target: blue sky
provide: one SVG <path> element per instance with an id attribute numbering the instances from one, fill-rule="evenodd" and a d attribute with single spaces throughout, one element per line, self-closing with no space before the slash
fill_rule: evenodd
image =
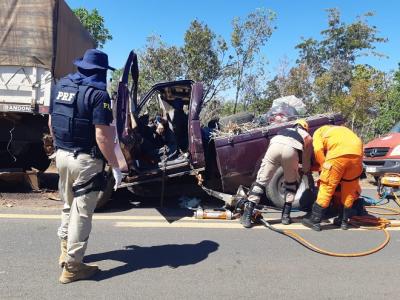
<path id="1" fill-rule="evenodd" d="M 400 23 L 398 15 L 400 8 L 400 1 L 392 0 L 307 0 L 298 1 L 292 0 L 210 0 L 192 1 L 170 0 L 166 1 L 156 0 L 65 0 L 71 8 L 84 7 L 90 10 L 96 7 L 105 19 L 105 24 L 113 36 L 113 41 L 108 41 L 103 50 L 109 54 L 110 64 L 115 67 L 122 67 L 130 50 L 142 48 L 145 44 L 147 37 L 153 34 L 161 35 L 162 39 L 171 45 L 183 45 L 184 33 L 193 19 L 197 19 L 207 24 L 216 33 L 229 40 L 231 29 L 231 21 L 235 16 L 244 17 L 249 13 L 257 8 L 263 7 L 272 9 L 277 15 L 276 26 L 278 27 L 265 47 L 262 52 L 269 62 L 268 70 L 271 75 L 275 74 L 281 61 L 285 58 L 292 64 L 296 60 L 298 53 L 294 46 L 299 43 L 302 36 L 306 37 L 320 38 L 319 32 L 327 27 L 327 17 L 326 8 L 334 7 L 340 9 L 344 21 L 348 23 L 354 20 L 356 16 L 371 10 L 377 14 L 371 18 L 370 23 L 378 28 L 380 35 L 390 39 L 386 44 L 378 45 L 377 50 L 389 56 L 389 59 L 363 58 L 358 62 L 366 63 L 386 71 L 397 69 L 400 58 L 399 50 L 400 40 L 399 28 Z"/>

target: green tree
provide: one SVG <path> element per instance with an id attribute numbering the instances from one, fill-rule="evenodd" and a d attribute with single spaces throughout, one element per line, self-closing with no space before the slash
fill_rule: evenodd
<path id="1" fill-rule="evenodd" d="M 112 36 L 109 31 L 105 26 L 104 22 L 104 18 L 100 15 L 97 9 L 93 9 L 90 13 L 86 8 L 78 8 L 73 10 L 74 14 L 75 14 L 83 25 L 89 32 L 95 41 L 96 41 L 97 47 L 102 48 L 108 40 L 112 40 Z"/>
<path id="2" fill-rule="evenodd" d="M 221 116 L 227 116 L 240 112 L 244 111 L 244 108 L 243 103 L 239 103 L 236 105 L 235 106 L 235 101 L 227 100 L 228 101 L 223 101 L 223 104 L 221 112 Z"/>
<path id="3" fill-rule="evenodd" d="M 385 86 L 389 86 L 389 90 L 383 98 L 379 106 L 375 124 L 375 135 L 378 135 L 386 133 L 393 127 L 393 125 L 400 121 L 400 63 L 397 70 L 394 74 L 392 84 L 388 84 Z"/>
<path id="4" fill-rule="evenodd" d="M 276 76 L 271 80 L 266 82 L 266 88 L 265 92 L 266 98 L 271 104 L 274 99 L 281 97 L 293 95 L 301 99 L 305 103 L 306 107 L 306 113 L 313 113 L 312 109 L 313 107 L 313 89 L 311 72 L 305 63 L 300 63 L 293 67 L 287 72 L 285 62 L 282 63 L 284 64 L 280 66 L 280 70 Z"/>
<path id="5" fill-rule="evenodd" d="M 263 70 L 263 66 L 260 66 L 263 62 L 259 55 L 261 47 L 265 45 L 275 28 L 273 24 L 276 18 L 276 14 L 269 10 L 259 9 L 251 13 L 243 20 L 239 18 L 235 18 L 232 23 L 233 29 L 231 37 L 231 42 L 234 53 L 234 63 L 232 69 L 233 81 L 235 89 L 235 99 L 233 113 L 236 113 L 239 97 L 244 87 L 245 81 L 251 77 L 248 76 L 258 76 L 257 71 Z"/>
<path id="6" fill-rule="evenodd" d="M 374 134 L 374 129 L 376 121 L 374 116 L 376 111 L 378 111 L 388 92 L 388 85 L 386 75 L 385 73 L 369 66 L 362 65 L 358 65 L 354 68 L 352 78 L 350 84 L 351 88 L 347 93 L 343 93 L 334 99 L 334 110 L 341 111 L 344 117 L 348 120 L 347 124 L 352 130 L 356 131 L 363 140 L 369 140 Z"/>
<path id="7" fill-rule="evenodd" d="M 138 52 L 138 57 L 140 69 L 139 84 L 139 93 L 141 94 L 150 89 L 150 87 L 156 83 L 163 81 L 173 81 L 179 79 L 184 78 L 184 57 L 181 48 L 174 46 L 169 46 L 158 36 L 153 35 L 147 38 L 147 42 L 144 48 Z"/>
<path id="8" fill-rule="evenodd" d="M 300 57 L 298 62 L 304 62 L 313 70 L 315 75 L 317 76 L 332 68 L 336 68 L 340 71 L 345 71 L 345 67 L 348 65 L 354 66 L 355 62 L 358 57 L 367 55 L 384 56 L 384 55 L 376 51 L 376 44 L 386 42 L 387 38 L 379 37 L 377 28 L 369 24 L 367 20 L 375 14 L 368 12 L 357 18 L 355 22 L 348 24 L 341 21 L 340 12 L 334 8 L 327 9 L 328 15 L 328 29 L 321 31 L 322 40 L 318 41 L 312 38 L 306 39 L 295 47 L 300 50 Z"/>
<path id="9" fill-rule="evenodd" d="M 368 107 L 367 103 L 374 97 L 379 94 L 379 90 L 373 92 L 372 98 L 363 93 L 367 87 L 374 88 L 375 73 L 369 70 L 367 66 L 362 67 L 356 64 L 357 57 L 370 55 L 377 56 L 385 56 L 376 51 L 376 45 L 387 41 L 387 39 L 379 36 L 377 28 L 368 23 L 369 19 L 373 16 L 373 13 L 368 12 L 349 24 L 344 23 L 341 19 L 340 12 L 336 9 L 328 9 L 328 28 L 321 31 L 322 39 L 318 41 L 312 38 L 305 39 L 295 47 L 300 50 L 298 63 L 306 65 L 311 73 L 312 95 L 314 101 L 309 102 L 314 106 L 310 110 L 316 112 L 325 112 L 339 110 L 349 117 L 349 102 L 358 105 L 360 109 L 351 110 L 353 113 L 350 121 L 356 128 L 360 129 L 351 119 L 362 120 L 365 116 L 365 111 Z M 370 77 L 366 78 L 362 78 L 361 73 L 368 73 Z"/>
<path id="10" fill-rule="evenodd" d="M 196 20 L 191 22 L 189 29 L 186 32 L 184 37 L 185 43 L 183 49 L 184 60 L 186 72 L 185 76 L 190 79 L 201 82 L 203 83 L 205 90 L 204 95 L 205 103 L 212 100 L 220 90 L 226 88 L 227 85 L 229 60 L 225 63 L 226 53 L 228 48 L 226 43 L 220 36 L 217 40 L 216 34 L 205 24 Z"/>
<path id="11" fill-rule="evenodd" d="M 200 113 L 200 117 L 201 123 L 206 126 L 208 122 L 212 120 L 218 120 L 222 114 L 223 105 L 223 101 L 220 99 L 214 98 L 203 105 L 203 107 Z"/>

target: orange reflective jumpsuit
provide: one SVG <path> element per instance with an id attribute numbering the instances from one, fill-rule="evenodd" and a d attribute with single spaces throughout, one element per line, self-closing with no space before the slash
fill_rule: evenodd
<path id="1" fill-rule="evenodd" d="M 341 202 L 345 208 L 351 208 L 355 200 L 359 197 L 361 190 L 359 182 L 359 178 L 362 172 L 362 142 L 358 136 L 352 131 L 345 126 L 324 125 L 315 131 L 313 137 L 313 144 L 315 159 L 320 167 L 320 186 L 316 202 L 323 208 L 328 208 L 335 190 L 339 183 L 341 184 Z"/>

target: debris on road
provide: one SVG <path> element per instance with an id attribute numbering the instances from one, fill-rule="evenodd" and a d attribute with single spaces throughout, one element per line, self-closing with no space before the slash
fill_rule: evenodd
<path id="1" fill-rule="evenodd" d="M 45 193 L 45 195 L 49 200 L 58 201 L 62 201 L 58 193 L 59 192 L 48 192 L 50 193 Z"/>
<path id="2" fill-rule="evenodd" d="M 178 199 L 179 203 L 179 206 L 182 208 L 194 209 L 198 207 L 201 202 L 201 200 L 197 198 L 191 198 L 186 196 L 182 196 Z"/>
<path id="3" fill-rule="evenodd" d="M 0 207 L 5 207 L 10 208 L 15 206 L 15 202 L 5 199 L 0 199 Z"/>

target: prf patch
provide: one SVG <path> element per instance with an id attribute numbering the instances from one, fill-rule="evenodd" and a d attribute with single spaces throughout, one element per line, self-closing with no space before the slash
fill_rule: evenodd
<path id="1" fill-rule="evenodd" d="M 59 91 L 57 95 L 56 100 L 59 100 L 67 102 L 71 102 L 74 98 L 76 94 L 77 93 L 71 93 Z"/>
<path id="2" fill-rule="evenodd" d="M 103 103 L 103 108 L 108 110 L 111 111 L 111 107 L 109 103 Z"/>

